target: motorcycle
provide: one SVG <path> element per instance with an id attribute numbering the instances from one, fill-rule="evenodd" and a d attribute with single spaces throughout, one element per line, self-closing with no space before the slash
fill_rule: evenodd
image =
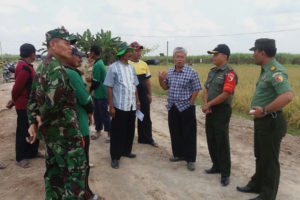
<path id="1" fill-rule="evenodd" d="M 15 64 L 14 62 L 11 62 L 7 63 L 7 64 L 3 66 L 2 77 L 3 84 L 4 83 L 6 83 L 12 81 L 10 80 L 14 80 L 14 75 L 13 75 L 15 72 Z"/>

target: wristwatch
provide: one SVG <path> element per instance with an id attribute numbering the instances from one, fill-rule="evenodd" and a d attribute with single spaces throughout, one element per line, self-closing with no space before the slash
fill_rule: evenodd
<path id="1" fill-rule="evenodd" d="M 267 115 L 268 113 L 265 107 L 263 107 L 262 112 L 264 115 Z"/>

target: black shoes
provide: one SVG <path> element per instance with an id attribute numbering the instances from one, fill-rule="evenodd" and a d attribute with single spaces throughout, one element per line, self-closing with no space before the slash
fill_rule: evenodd
<path id="1" fill-rule="evenodd" d="M 187 162 L 187 169 L 190 171 L 194 171 L 195 169 L 195 162 Z"/>
<path id="2" fill-rule="evenodd" d="M 256 191 L 252 188 L 248 186 L 237 186 L 237 188 L 236 189 L 241 192 L 248 193 L 260 193 Z"/>
<path id="3" fill-rule="evenodd" d="M 257 198 L 248 199 L 251 200 L 264 200 L 259 196 L 255 197 Z"/>
<path id="4" fill-rule="evenodd" d="M 182 161 L 185 159 L 181 157 L 175 157 L 173 156 L 169 158 L 169 161 L 172 162 Z"/>
<path id="5" fill-rule="evenodd" d="M 122 156 L 130 158 L 136 158 L 136 154 L 130 153 Z"/>
<path id="6" fill-rule="evenodd" d="M 119 160 L 115 160 L 115 159 L 111 161 L 111 167 L 115 169 L 118 169 L 119 167 Z"/>
<path id="7" fill-rule="evenodd" d="M 230 181 L 229 177 L 226 176 L 222 176 L 221 179 L 221 183 L 224 187 L 225 186 L 229 185 Z"/>
<path id="8" fill-rule="evenodd" d="M 215 174 L 220 173 L 220 170 L 213 166 L 214 167 L 209 168 L 211 169 L 207 169 L 204 171 L 208 174 Z"/>

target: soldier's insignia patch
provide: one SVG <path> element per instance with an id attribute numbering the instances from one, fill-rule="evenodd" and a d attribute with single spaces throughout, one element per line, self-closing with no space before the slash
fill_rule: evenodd
<path id="1" fill-rule="evenodd" d="M 275 80 L 278 82 L 282 82 L 283 81 L 283 77 L 284 76 L 281 75 L 277 76 Z"/>
<path id="2" fill-rule="evenodd" d="M 271 66 L 270 69 L 272 71 L 273 71 L 277 68 L 275 66 Z"/>
<path id="3" fill-rule="evenodd" d="M 274 77 L 278 75 L 281 75 L 283 73 L 281 72 L 277 72 L 273 74 L 272 77 Z"/>

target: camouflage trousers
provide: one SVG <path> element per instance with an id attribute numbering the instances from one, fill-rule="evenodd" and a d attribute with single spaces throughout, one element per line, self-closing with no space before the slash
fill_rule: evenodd
<path id="1" fill-rule="evenodd" d="M 46 196 L 46 200 L 78 200 L 83 198 L 85 187 L 85 180 L 87 164 L 83 146 L 81 141 L 74 142 L 76 141 L 62 141 L 50 142 L 44 141 L 44 143 L 46 154 L 46 171 L 44 176 L 45 184 Z"/>

